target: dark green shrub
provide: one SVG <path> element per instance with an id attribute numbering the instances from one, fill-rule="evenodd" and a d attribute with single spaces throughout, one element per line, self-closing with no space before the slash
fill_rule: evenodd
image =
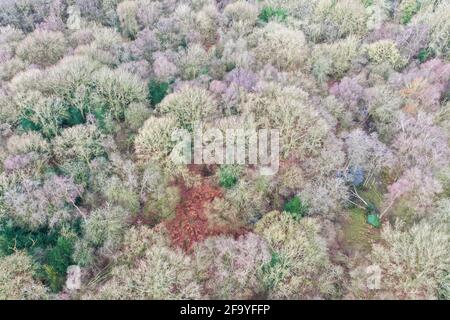
<path id="1" fill-rule="evenodd" d="M 167 82 L 159 82 L 154 80 L 150 80 L 148 84 L 148 100 L 152 106 L 154 106 L 161 102 L 167 94 L 168 92 L 169 87 L 169 83 Z"/>
<path id="2" fill-rule="evenodd" d="M 225 72 L 227 72 L 227 73 L 231 71 L 236 68 L 236 65 L 234 63 L 228 62 L 225 65 Z"/>
<path id="3" fill-rule="evenodd" d="M 417 57 L 420 63 L 424 63 L 425 62 L 430 58 L 434 57 L 435 53 L 434 52 L 431 48 L 421 48 L 419 52 Z"/>
<path id="4" fill-rule="evenodd" d="M 73 239 L 66 237 L 63 236 L 59 237 L 55 246 L 48 252 L 47 257 L 47 264 L 53 267 L 54 270 L 60 275 L 65 275 L 68 266 L 70 266 L 72 262 L 72 256 L 74 243 Z"/>
<path id="5" fill-rule="evenodd" d="M 38 131 L 42 128 L 26 117 L 21 117 L 19 121 L 20 127 L 25 131 Z"/>
<path id="6" fill-rule="evenodd" d="M 267 23 L 271 20 L 276 20 L 281 22 L 286 20 L 287 16 L 288 15 L 286 10 L 281 8 L 264 7 L 261 11 L 259 15 L 259 19 L 262 21 Z"/>
<path id="7" fill-rule="evenodd" d="M 367 223 L 375 227 L 375 228 L 379 228 L 381 225 L 380 217 L 378 215 L 374 214 L 369 214 L 367 217 Z"/>
<path id="8" fill-rule="evenodd" d="M 304 216 L 307 212 L 308 211 L 308 207 L 304 204 L 298 196 L 294 196 L 292 199 L 285 203 L 283 210 L 288 213 L 295 219 L 297 220 Z"/>
<path id="9" fill-rule="evenodd" d="M 67 113 L 67 118 L 63 120 L 63 125 L 70 126 L 72 126 L 80 124 L 85 123 L 85 119 L 86 120 L 81 111 L 77 108 L 73 107 L 69 107 Z"/>
<path id="10" fill-rule="evenodd" d="M 237 167 L 233 166 L 223 166 L 220 168 L 219 175 L 219 185 L 223 187 L 228 189 L 233 187 L 237 183 L 240 172 L 240 171 Z"/>
<path id="11" fill-rule="evenodd" d="M 70 238 L 64 236 L 60 236 L 57 241 L 55 245 L 48 251 L 43 263 L 42 269 L 40 273 L 44 281 L 48 284 L 50 288 L 53 292 L 57 292 L 62 289 L 65 282 L 66 276 L 66 271 L 68 267 L 73 263 L 72 256 L 74 249 L 74 240 Z"/>
<path id="12" fill-rule="evenodd" d="M 370 202 L 366 207 L 367 221 L 367 223 L 375 227 L 375 228 L 379 228 L 381 226 L 381 222 L 378 209 L 377 208 L 374 204 Z"/>
<path id="13" fill-rule="evenodd" d="M 32 255 L 36 252 L 41 251 L 50 246 L 57 242 L 59 231 L 54 229 L 50 230 L 48 228 L 44 228 L 34 231 L 30 231 L 16 225 L 15 225 L 13 221 L 8 219 L 2 219 L 0 222 L 0 256 L 13 254 L 17 250 L 27 250 Z"/>

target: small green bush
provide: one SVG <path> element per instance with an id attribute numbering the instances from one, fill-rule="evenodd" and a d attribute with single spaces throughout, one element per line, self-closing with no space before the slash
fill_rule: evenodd
<path id="1" fill-rule="evenodd" d="M 300 219 L 302 217 L 308 212 L 308 208 L 301 200 L 298 196 L 294 196 L 291 200 L 287 201 L 284 206 L 284 211 L 288 213 L 296 220 Z"/>
<path id="2" fill-rule="evenodd" d="M 430 58 L 434 57 L 435 53 L 434 53 L 433 49 L 429 48 L 424 48 L 420 49 L 420 50 L 417 57 L 420 63 L 424 63 L 425 62 Z"/>
<path id="3" fill-rule="evenodd" d="M 286 10 L 282 8 L 264 7 L 261 11 L 259 15 L 259 19 L 262 21 L 267 23 L 271 20 L 276 20 L 281 22 L 286 20 L 288 14 Z"/>
<path id="4" fill-rule="evenodd" d="M 378 209 L 376 207 L 373 203 L 369 203 L 366 207 L 367 221 L 367 223 L 375 227 L 375 228 L 379 228 L 381 226 L 381 222 Z"/>
<path id="5" fill-rule="evenodd" d="M 381 226 L 381 222 L 379 216 L 375 214 L 369 214 L 367 218 L 367 223 L 377 228 L 379 228 Z"/>
<path id="6" fill-rule="evenodd" d="M 159 82 L 153 79 L 149 81 L 148 86 L 148 100 L 151 105 L 154 106 L 161 102 L 167 94 L 169 89 L 169 83 L 167 82 Z"/>
<path id="7" fill-rule="evenodd" d="M 43 275 L 44 281 L 48 283 L 50 287 L 53 292 L 58 292 L 63 286 L 65 282 L 67 268 L 73 263 L 72 256 L 74 249 L 74 242 L 71 238 L 64 236 L 60 236 L 57 241 L 54 247 L 49 250 L 46 257 L 46 262 L 43 266 Z"/>
<path id="8" fill-rule="evenodd" d="M 85 118 L 83 114 L 78 108 L 72 106 L 67 109 L 67 118 L 63 120 L 63 125 L 70 126 L 79 125 L 77 124 L 82 124 L 85 122 Z"/>
<path id="9" fill-rule="evenodd" d="M 220 168 L 219 175 L 219 182 L 220 186 L 221 186 L 228 189 L 233 187 L 237 183 L 239 176 L 240 171 L 235 167 L 233 166 L 223 166 Z"/>
<path id="10" fill-rule="evenodd" d="M 19 124 L 22 129 L 26 132 L 31 131 L 38 131 L 41 129 L 39 125 L 36 124 L 27 117 L 27 113 L 26 112 L 25 116 L 20 118 L 19 120 Z"/>
<path id="11" fill-rule="evenodd" d="M 14 253 L 14 250 L 26 250 L 31 254 L 36 251 L 44 250 L 45 248 L 54 244 L 58 238 L 58 229 L 49 229 L 46 227 L 36 230 L 30 231 L 15 224 L 9 219 L 2 219 L 0 222 L 0 256 L 9 255 Z"/>
<path id="12" fill-rule="evenodd" d="M 74 246 L 74 242 L 71 238 L 64 236 L 60 236 L 57 241 L 55 246 L 48 252 L 47 257 L 47 264 L 53 267 L 54 270 L 61 276 L 65 275 L 68 266 L 70 266 L 72 262 L 71 256 L 73 251 Z"/>

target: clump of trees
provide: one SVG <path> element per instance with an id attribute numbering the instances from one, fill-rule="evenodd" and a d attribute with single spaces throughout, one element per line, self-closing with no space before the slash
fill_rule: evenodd
<path id="1" fill-rule="evenodd" d="M 35 265 L 29 256 L 23 252 L 18 252 L 1 259 L 0 262 L 0 276 L 1 282 L 0 289 L 0 299 L 5 300 L 18 300 L 25 299 L 30 300 L 47 299 L 48 297 L 47 289 L 44 285 L 34 278 L 35 274 Z"/>
<path id="2" fill-rule="evenodd" d="M 204 285 L 204 289 L 209 298 L 230 299 L 248 299 L 255 296 L 260 295 L 264 292 L 263 279 L 263 267 L 270 259 L 270 251 L 265 241 L 253 233 L 250 233 L 237 239 L 223 236 L 209 238 L 199 245 L 195 250 L 195 256 L 196 272 L 200 280 Z"/>
<path id="3" fill-rule="evenodd" d="M 272 252 L 272 257 L 263 267 L 264 283 L 268 289 L 269 297 L 277 299 L 320 298 L 331 298 L 338 295 L 338 281 L 342 270 L 330 262 L 325 242 L 319 235 L 319 224 L 312 218 L 305 218 L 298 221 L 285 212 L 273 211 L 264 216 L 256 225 L 255 232 L 263 237 L 267 242 Z"/>
<path id="4" fill-rule="evenodd" d="M 399 224 L 385 227 L 381 234 L 384 244 L 375 245 L 369 259 L 369 263 L 379 269 L 378 290 L 367 290 L 367 276 L 359 277 L 355 273 L 355 279 L 360 290 L 355 290 L 358 298 L 399 299 L 431 299 L 448 298 L 448 248 L 449 244 L 448 235 L 448 229 L 441 226 L 437 228 L 428 222 L 422 222 L 405 231 L 405 225 Z"/>
<path id="5" fill-rule="evenodd" d="M 124 254 L 118 258 L 121 262 L 115 265 L 110 272 L 110 279 L 96 289 L 87 291 L 83 298 L 92 299 L 190 299 L 201 298 L 201 288 L 194 276 L 191 257 L 187 256 L 179 249 L 172 249 L 162 231 L 155 231 L 145 227 L 130 229 L 125 236 L 124 245 Z"/>

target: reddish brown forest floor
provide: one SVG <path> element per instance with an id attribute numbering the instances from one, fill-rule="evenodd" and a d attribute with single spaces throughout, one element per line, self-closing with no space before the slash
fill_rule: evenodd
<path id="1" fill-rule="evenodd" d="M 205 181 L 203 184 L 197 187 L 187 188 L 185 186 L 181 186 L 181 201 L 176 210 L 176 216 L 171 220 L 166 223 L 167 228 L 171 237 L 173 244 L 182 248 L 186 251 L 190 251 L 195 242 L 204 240 L 206 237 L 219 233 L 209 229 L 207 218 L 204 212 L 204 207 L 206 203 L 213 201 L 214 198 L 222 196 L 222 192 Z"/>
<path id="2" fill-rule="evenodd" d="M 205 239 L 210 236 L 228 233 L 236 235 L 244 233 L 244 231 L 232 232 L 222 229 L 211 227 L 208 222 L 208 218 L 205 213 L 205 205 L 213 201 L 215 198 L 224 196 L 221 188 L 212 184 L 207 177 L 203 175 L 207 172 L 198 168 L 189 168 L 194 174 L 202 172 L 202 181 L 200 185 L 187 188 L 183 182 L 178 184 L 181 192 L 181 202 L 177 205 L 175 217 L 165 223 L 173 244 L 181 248 L 187 252 L 191 252 L 194 244 Z"/>

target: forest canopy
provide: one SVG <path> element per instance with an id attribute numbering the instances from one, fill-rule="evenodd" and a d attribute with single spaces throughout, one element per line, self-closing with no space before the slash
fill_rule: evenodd
<path id="1" fill-rule="evenodd" d="M 0 299 L 450 299 L 450 2 L 443 0 L 0 0 Z M 262 174 L 258 165 L 245 163 L 176 164 L 173 160 L 174 132 L 196 133 L 198 124 L 219 134 L 238 129 L 244 139 L 251 130 L 276 129 L 279 134 L 279 150 L 275 174 Z"/>

